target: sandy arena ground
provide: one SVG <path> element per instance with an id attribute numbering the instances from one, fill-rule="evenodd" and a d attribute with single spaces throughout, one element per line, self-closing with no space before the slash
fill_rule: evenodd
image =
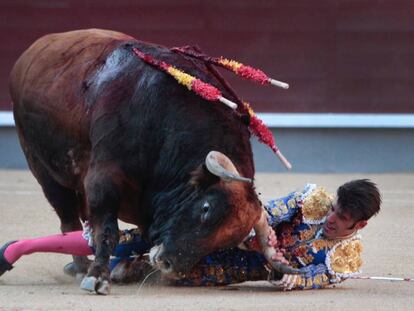
<path id="1" fill-rule="evenodd" d="M 242 285 L 223 288 L 177 288 L 147 283 L 139 290 L 139 285 L 113 286 L 111 295 L 106 297 L 93 295 L 81 291 L 73 279 L 64 275 L 61 268 L 72 259 L 68 255 L 49 254 L 37 254 L 21 258 L 12 271 L 5 274 L 0 278 L 0 310 L 179 310 L 369 310 L 413 310 L 414 298 L 414 282 L 398 282 L 367 280 L 349 280 L 334 288 L 322 290 L 285 292 L 277 291 L 266 282 L 246 283 Z M 264 200 L 283 195 L 295 189 L 299 189 L 308 181 L 323 185 L 331 192 L 344 182 L 356 178 L 368 177 L 378 183 L 383 195 L 383 209 L 379 216 L 373 219 L 363 233 L 364 245 L 364 274 L 376 276 L 403 277 L 414 277 L 414 207 L 412 200 L 414 193 L 414 174 L 359 175 L 257 174 L 257 187 Z M 29 171 L 0 171 L 0 241 L 1 245 L 9 240 L 58 233 L 59 229 L 58 219 L 44 197 L 39 186 Z"/>

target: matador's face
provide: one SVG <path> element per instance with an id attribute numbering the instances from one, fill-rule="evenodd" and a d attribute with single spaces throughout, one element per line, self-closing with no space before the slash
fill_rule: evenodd
<path id="1" fill-rule="evenodd" d="M 336 202 L 331 205 L 331 210 L 328 214 L 325 222 L 323 226 L 324 234 L 327 238 L 333 239 L 345 237 L 350 235 L 354 233 L 358 230 L 363 228 L 367 224 L 367 220 L 356 220 L 352 218 L 350 214 L 343 210 L 337 202 Z"/>

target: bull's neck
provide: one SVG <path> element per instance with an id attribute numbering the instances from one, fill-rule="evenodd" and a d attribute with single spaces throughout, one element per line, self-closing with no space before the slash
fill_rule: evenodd
<path id="1" fill-rule="evenodd" d="M 157 189 L 153 191 L 151 202 L 154 209 L 168 207 L 166 206 L 172 207 L 172 205 L 175 205 L 187 200 L 190 195 L 194 192 L 194 188 L 187 182 L 175 184 L 173 183 L 168 183 Z"/>

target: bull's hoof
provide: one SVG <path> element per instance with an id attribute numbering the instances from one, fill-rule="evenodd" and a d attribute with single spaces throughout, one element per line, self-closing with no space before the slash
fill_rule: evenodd
<path id="1" fill-rule="evenodd" d="M 99 281 L 96 289 L 95 289 L 97 294 L 104 295 L 109 295 L 110 293 L 110 284 L 108 280 L 104 280 L 100 282 Z"/>
<path id="2" fill-rule="evenodd" d="M 92 293 L 95 292 L 96 294 L 103 295 L 109 295 L 110 291 L 110 284 L 108 280 L 103 280 L 101 277 L 97 278 L 93 276 L 87 276 L 85 277 L 84 277 L 80 285 L 80 288 L 84 290 Z"/>
<path id="3" fill-rule="evenodd" d="M 97 282 L 97 278 L 93 277 L 84 277 L 80 285 L 81 290 L 82 289 L 90 292 L 94 292 L 95 290 L 95 286 Z"/>
<path id="4" fill-rule="evenodd" d="M 69 262 L 71 263 L 66 264 L 63 269 L 64 273 L 65 274 L 72 277 L 75 277 L 77 273 L 77 268 L 75 263 L 73 262 Z"/>

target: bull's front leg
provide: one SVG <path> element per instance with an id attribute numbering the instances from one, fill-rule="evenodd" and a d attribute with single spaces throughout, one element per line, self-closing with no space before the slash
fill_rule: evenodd
<path id="1" fill-rule="evenodd" d="M 119 233 L 117 221 L 117 216 L 121 199 L 121 190 L 119 184 L 116 183 L 117 178 L 116 174 L 108 174 L 107 170 L 89 172 L 85 180 L 85 190 L 87 203 L 89 210 L 89 220 L 93 231 L 93 245 L 95 252 L 95 259 L 91 265 L 86 276 L 81 283 L 81 288 L 85 290 L 99 294 L 106 295 L 110 293 L 110 282 L 109 259 L 119 241 Z"/>

